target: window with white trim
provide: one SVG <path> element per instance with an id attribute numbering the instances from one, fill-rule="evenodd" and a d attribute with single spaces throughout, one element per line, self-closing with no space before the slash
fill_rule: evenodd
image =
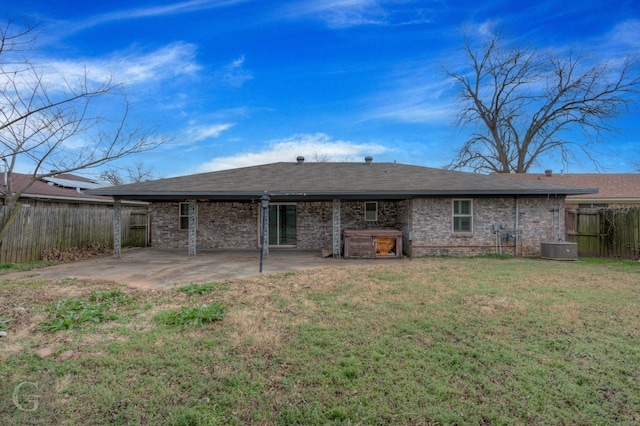
<path id="1" fill-rule="evenodd" d="M 365 211 L 364 220 L 367 221 L 377 221 L 378 219 L 378 203 L 376 202 L 365 202 Z"/>
<path id="2" fill-rule="evenodd" d="M 473 233 L 473 207 L 471 199 L 458 199 L 453 201 L 453 233 Z"/>
<path id="3" fill-rule="evenodd" d="M 188 230 L 189 228 L 189 203 L 187 202 L 182 202 L 180 203 L 179 204 L 179 230 Z M 196 211 L 196 218 L 197 216 L 197 209 Z"/>

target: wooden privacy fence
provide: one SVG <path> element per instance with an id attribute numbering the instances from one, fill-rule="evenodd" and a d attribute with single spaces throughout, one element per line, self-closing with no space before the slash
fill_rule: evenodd
<path id="1" fill-rule="evenodd" d="M 576 242 L 578 246 L 578 255 L 585 256 L 606 257 L 632 259 L 640 259 L 640 208 L 608 208 L 596 210 L 591 209 L 571 210 L 566 210 L 566 219 L 567 241 Z"/>
<path id="2" fill-rule="evenodd" d="M 85 208 L 76 208 L 47 206 L 45 207 L 21 207 L 0 245 L 0 263 L 17 263 L 42 259 L 42 252 L 47 249 L 55 249 L 63 251 L 73 248 L 81 248 L 93 243 L 99 243 L 109 247 L 113 247 L 113 209 Z M 123 209 L 121 218 L 122 238 L 122 246 L 147 246 L 147 215 L 146 211 Z"/>

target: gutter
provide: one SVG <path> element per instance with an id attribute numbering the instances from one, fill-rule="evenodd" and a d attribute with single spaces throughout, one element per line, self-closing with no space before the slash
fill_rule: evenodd
<path id="1" fill-rule="evenodd" d="M 316 197 L 337 198 L 360 197 L 372 197 L 407 198 L 419 196 L 459 196 L 492 195 L 512 196 L 517 195 L 576 195 L 598 193 L 597 189 L 588 188 L 584 189 L 576 188 L 572 189 L 550 190 L 546 189 L 534 190 L 461 190 L 447 191 L 437 190 L 415 191 L 299 191 L 276 190 L 211 192 L 205 191 L 188 192 L 184 191 L 166 191 L 158 192 L 154 191 L 132 192 L 114 192 L 94 190 L 85 192 L 92 195 L 110 196 L 119 199 L 188 199 L 243 198 L 248 200 L 259 199 L 266 191 L 270 196 L 281 197 L 311 198 Z"/>
<path id="2" fill-rule="evenodd" d="M 609 198 L 599 198 L 595 197 L 591 198 L 573 196 L 566 198 L 565 203 L 568 204 L 580 204 L 578 203 L 587 204 L 626 204 L 624 205 L 636 204 L 640 205 L 640 198 L 614 198 L 616 197 Z"/>
<path id="3" fill-rule="evenodd" d="M 48 201 L 48 200 L 55 201 L 78 202 L 90 204 L 113 204 L 116 199 L 103 199 L 75 197 L 55 196 L 50 195 L 32 194 L 22 194 L 20 198 Z M 126 204 L 132 204 L 147 205 L 147 202 L 139 201 L 128 201 L 127 199 Z"/>

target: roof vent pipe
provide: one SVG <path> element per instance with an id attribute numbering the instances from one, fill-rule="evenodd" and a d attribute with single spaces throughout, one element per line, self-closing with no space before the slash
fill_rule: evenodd
<path id="1" fill-rule="evenodd" d="M 302 164 L 304 162 L 305 158 L 302 156 L 298 156 L 297 159 L 296 158 L 298 164 Z"/>
<path id="2" fill-rule="evenodd" d="M 552 175 L 552 170 L 550 169 L 546 169 L 545 172 L 544 171 L 546 177 L 551 177 Z"/>
<path id="3" fill-rule="evenodd" d="M 365 159 L 365 163 L 367 164 L 371 164 L 373 160 L 374 159 L 370 156 L 366 156 Z"/>

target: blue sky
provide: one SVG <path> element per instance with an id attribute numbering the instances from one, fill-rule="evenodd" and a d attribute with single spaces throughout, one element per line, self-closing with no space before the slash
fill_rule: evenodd
<path id="1" fill-rule="evenodd" d="M 453 126 L 456 116 L 456 91 L 442 69 L 457 70 L 464 59 L 461 48 L 464 33 L 474 36 L 497 26 L 506 38 L 524 45 L 561 52 L 575 49 L 605 60 L 619 60 L 628 55 L 640 55 L 640 2 L 633 0 L 562 2 L 551 0 L 531 2 L 502 1 L 320 0 L 259 1 L 243 0 L 128 1 L 112 0 L 107 2 L 26 0 L 2 5 L 4 16 L 40 24 L 44 31 L 38 39 L 37 61 L 53 63 L 61 71 L 72 75 L 85 65 L 93 77 L 112 75 L 116 81 L 125 81 L 134 121 L 158 127 L 157 134 L 172 137 L 172 141 L 154 151 L 116 163 L 120 168 L 141 160 L 160 178 L 279 161 L 294 161 L 299 154 L 311 161 L 320 158 L 342 161 L 360 161 L 369 154 L 377 161 L 390 161 L 434 167 L 446 166 L 466 136 Z M 640 166 L 639 111 L 637 106 L 614 124 L 621 130 L 598 148 L 598 157 L 606 172 L 634 172 Z M 531 173 L 549 168 L 571 172 L 596 172 L 595 166 L 586 161 L 563 165 L 559 158 L 548 158 Z"/>

